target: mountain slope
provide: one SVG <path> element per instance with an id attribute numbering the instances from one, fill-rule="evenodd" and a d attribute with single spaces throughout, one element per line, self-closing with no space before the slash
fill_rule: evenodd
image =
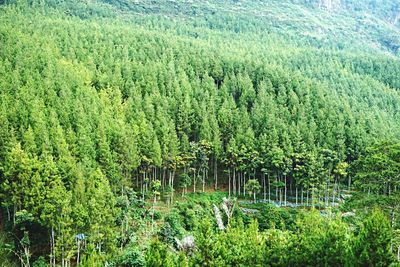
<path id="1" fill-rule="evenodd" d="M 398 141 L 400 137 L 400 64 L 398 49 L 399 27 L 391 23 L 384 14 L 393 10 L 389 2 L 376 12 L 367 5 L 357 8 L 356 4 L 336 5 L 325 2 L 284 1 L 211 1 L 4 1 L 0 8 L 0 194 L 5 229 L 20 239 L 30 237 L 32 258 L 47 255 L 57 263 L 77 260 L 77 237 L 87 236 L 87 247 L 82 253 L 89 258 L 98 256 L 99 261 L 111 260 L 120 248 L 129 247 L 130 238 L 146 228 L 137 226 L 158 218 L 144 201 L 155 202 L 159 193 L 168 203 L 173 202 L 174 191 L 204 191 L 208 188 L 221 189 L 237 196 L 245 195 L 247 181 L 255 180 L 262 184 L 263 192 L 272 187 L 277 201 L 300 192 L 313 202 L 322 196 L 339 194 L 337 183 L 352 184 L 347 168 L 372 144 L 387 140 Z M 377 182 L 376 191 L 396 188 L 396 180 Z"/>
<path id="2" fill-rule="evenodd" d="M 125 0 L 113 1 L 104 1 L 96 2 L 88 2 L 82 5 L 80 10 L 64 1 L 66 8 L 83 16 L 87 15 L 81 10 L 89 8 L 92 13 L 102 16 L 119 16 L 125 19 L 132 19 L 137 22 L 143 15 L 163 21 L 168 24 L 173 20 L 182 21 L 196 27 L 227 30 L 238 33 L 249 32 L 258 33 L 273 32 L 317 45 L 330 45 L 336 47 L 340 47 L 389 51 L 396 54 L 399 48 L 399 27 L 396 19 L 400 13 L 399 4 L 394 1 L 333 1 L 338 3 L 328 4 L 332 1 L 276 1 L 250 1 L 246 0 L 238 1 L 205 1 L 201 3 L 193 1 L 168 1 L 164 0 L 155 2 L 150 0 L 134 1 Z"/>

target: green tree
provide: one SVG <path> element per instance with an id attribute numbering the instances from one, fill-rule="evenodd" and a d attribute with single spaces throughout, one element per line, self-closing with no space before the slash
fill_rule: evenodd
<path id="1" fill-rule="evenodd" d="M 246 191 L 252 194 L 253 196 L 254 204 L 256 201 L 256 194 L 260 192 L 261 187 L 259 182 L 258 181 L 254 179 L 249 179 L 245 185 Z"/>
<path id="2" fill-rule="evenodd" d="M 90 235 L 90 242 L 95 245 L 96 249 L 100 254 L 103 251 L 112 251 L 114 248 L 116 231 L 115 230 L 115 221 L 117 216 L 116 201 L 114 195 L 113 195 L 108 181 L 99 168 L 92 172 L 92 173 L 87 181 L 86 187 L 87 203 L 89 235 Z"/>
<path id="3" fill-rule="evenodd" d="M 180 186 L 182 189 L 182 196 L 184 196 L 187 192 L 187 188 L 191 185 L 192 181 L 191 177 L 187 173 L 183 173 L 179 176 Z"/>
<path id="4" fill-rule="evenodd" d="M 156 239 L 151 242 L 149 249 L 147 250 L 145 258 L 146 258 L 146 262 L 147 266 L 162 267 L 167 266 L 165 267 L 175 266 L 174 261 L 174 257 L 167 246 L 159 241 L 160 240 Z"/>
<path id="5" fill-rule="evenodd" d="M 391 250 L 391 246 L 392 230 L 389 221 L 382 211 L 375 209 L 362 223 L 361 228 L 355 240 L 354 249 L 355 263 L 359 266 L 364 266 L 368 265 L 375 266 L 388 266 L 394 262 L 394 256 Z"/>

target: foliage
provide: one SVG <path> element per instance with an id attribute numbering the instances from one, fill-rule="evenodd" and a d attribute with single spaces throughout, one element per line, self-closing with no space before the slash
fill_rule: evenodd
<path id="1" fill-rule="evenodd" d="M 174 256 L 167 246 L 159 241 L 159 240 L 155 239 L 150 245 L 149 249 L 146 253 L 146 262 L 147 266 L 161 267 L 166 266 L 166 267 L 175 266 L 174 261 Z"/>
<path id="2" fill-rule="evenodd" d="M 297 213 L 295 209 L 288 209 L 278 208 L 273 205 L 269 204 L 262 204 L 262 206 L 258 208 L 259 212 L 253 215 L 258 220 L 260 230 L 274 229 L 289 230 L 294 230 Z"/>
<path id="3" fill-rule="evenodd" d="M 388 266 L 394 262 L 394 256 L 392 253 L 391 248 L 392 230 L 389 221 L 382 212 L 378 210 L 374 210 L 371 215 L 364 220 L 355 242 L 355 247 L 354 251 L 356 256 L 356 261 L 359 266 L 371 265 L 376 266 Z"/>
<path id="4" fill-rule="evenodd" d="M 125 248 L 123 255 L 119 256 L 117 259 L 113 261 L 111 265 L 113 266 L 130 267 L 141 267 L 146 266 L 146 262 L 142 251 L 138 250 L 138 248 L 134 247 L 127 247 L 129 248 Z"/>
<path id="5" fill-rule="evenodd" d="M 372 147 L 368 147 L 360 158 L 353 163 L 353 171 L 356 173 L 355 178 L 355 184 L 361 189 L 370 193 L 390 195 L 395 192 L 400 182 L 400 143 L 385 142 L 376 145 Z"/>
<path id="6" fill-rule="evenodd" d="M 245 185 L 245 188 L 249 193 L 253 195 L 254 199 L 255 202 L 256 200 L 256 194 L 260 192 L 261 187 L 258 181 L 254 179 L 249 179 Z"/>
<path id="7" fill-rule="evenodd" d="M 353 175 L 356 188 L 377 196 L 380 202 L 390 203 L 385 212 L 396 214 L 396 192 L 399 185 L 400 90 L 399 29 L 395 22 L 399 6 L 387 0 L 358 3 L 349 0 L 334 8 L 323 1 L 284 0 L 262 1 L 205 1 L 72 1 L 0 0 L 0 202 L 0 225 L 7 234 L 14 256 L 2 249 L 0 253 L 7 263 L 16 256 L 23 266 L 42 256 L 52 265 L 70 266 L 76 259 L 83 266 L 101 265 L 124 249 L 120 264 L 174 265 L 178 261 L 203 265 L 256 265 L 283 264 L 339 265 L 347 263 L 348 229 L 337 219 L 326 221 L 311 215 L 318 223 L 315 228 L 309 226 L 311 219 L 305 215 L 306 224 L 295 222 L 295 216 L 268 208 L 258 215 L 259 225 L 243 214 L 244 223 L 240 222 L 240 212 L 235 209 L 236 221 L 223 232 L 216 232 L 211 206 L 227 195 L 240 197 L 251 191 L 255 200 L 258 192 L 282 204 L 292 199 L 307 205 L 334 204 L 341 199 L 344 182 L 351 189 Z M 370 246 L 370 224 L 384 227 L 377 242 L 388 241 L 386 222 L 377 215 L 361 229 L 357 250 L 363 263 L 385 263 L 389 261 L 386 249 L 370 256 L 360 242 Z M 172 251 L 177 239 L 188 233 L 195 233 L 199 240 L 198 252 L 193 258 Z M 163 206 L 159 198 L 175 208 L 162 223 Z M 149 245 L 148 227 L 149 219 L 157 239 Z M 212 186 L 225 192 L 200 196 Z M 278 251 L 288 253 L 294 250 L 292 260 L 279 255 Z M 185 196 L 174 206 L 179 191 Z M 232 245 L 232 251 L 228 251 L 224 243 Z M 309 236 L 295 236 L 304 232 Z"/>

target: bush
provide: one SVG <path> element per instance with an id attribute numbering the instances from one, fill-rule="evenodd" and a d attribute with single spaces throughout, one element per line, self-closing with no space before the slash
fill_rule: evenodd
<path id="1" fill-rule="evenodd" d="M 48 265 L 44 257 L 42 256 L 40 257 L 34 262 L 33 261 L 32 267 L 47 267 Z"/>
<path id="2" fill-rule="evenodd" d="M 146 264 L 143 252 L 141 251 L 136 247 L 131 246 L 131 247 L 126 248 L 121 256 L 114 260 L 112 266 L 119 267 L 141 267 L 146 265 Z"/>
<path id="3" fill-rule="evenodd" d="M 147 266 L 158 267 L 164 267 L 175 266 L 175 259 L 174 255 L 170 250 L 167 245 L 164 244 L 157 239 L 155 239 L 151 244 L 147 252 L 146 253 L 146 264 Z"/>
<path id="4" fill-rule="evenodd" d="M 375 209 L 370 216 L 363 221 L 360 231 L 355 240 L 354 250 L 355 260 L 358 262 L 359 266 L 388 266 L 394 262 L 394 257 L 391 251 L 391 239 L 393 235 L 389 220 L 382 211 Z"/>
<path id="5" fill-rule="evenodd" d="M 285 230 L 285 229 L 289 230 L 293 230 L 295 226 L 296 210 L 290 209 L 278 208 L 270 204 L 269 205 L 265 205 L 261 208 L 259 213 L 256 213 L 255 217 L 256 217 L 259 223 L 260 230 L 264 230 L 274 228 Z"/>

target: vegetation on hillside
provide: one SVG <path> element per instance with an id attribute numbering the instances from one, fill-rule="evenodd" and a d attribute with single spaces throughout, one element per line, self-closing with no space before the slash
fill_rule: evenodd
<path id="1" fill-rule="evenodd" d="M 0 7 L 0 218 L 1 232 L 0 261 L 32 266 L 102 266 L 107 263 L 117 266 L 328 266 L 387 266 L 394 261 L 399 246 L 398 228 L 400 165 L 400 93 L 399 27 L 388 21 L 386 15 L 399 9 L 390 1 L 361 5 L 348 1 L 338 9 L 327 9 L 312 1 L 126 1 L 3 1 Z M 311 207 L 311 211 L 281 208 L 275 206 Z M 205 192 L 222 191 L 222 195 Z"/>

